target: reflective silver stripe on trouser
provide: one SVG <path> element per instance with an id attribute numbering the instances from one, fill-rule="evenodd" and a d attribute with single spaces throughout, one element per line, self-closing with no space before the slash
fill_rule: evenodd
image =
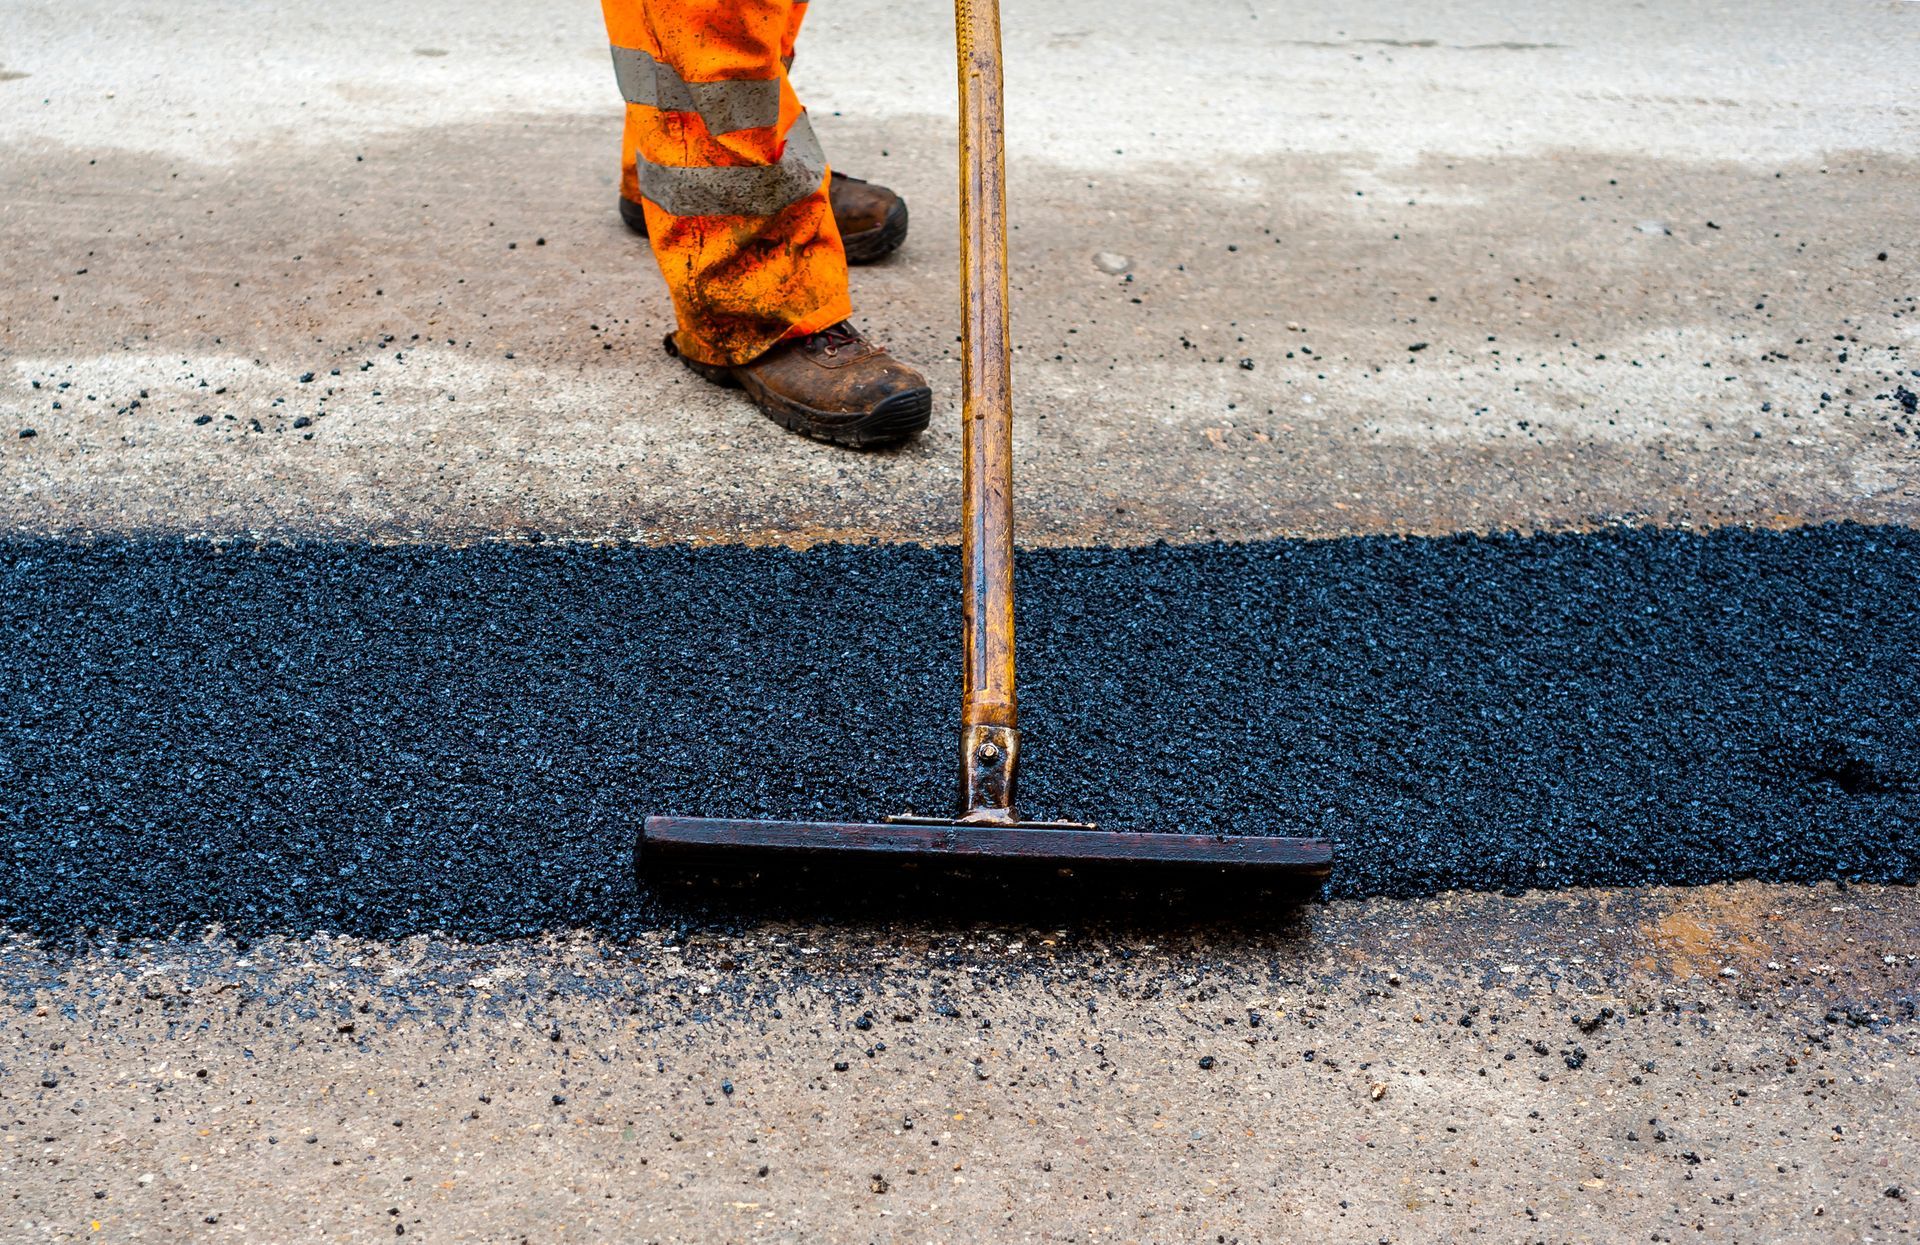
<path id="1" fill-rule="evenodd" d="M 806 113 L 802 113 L 790 128 L 782 158 L 771 166 L 687 167 L 660 165 L 641 159 L 636 164 L 642 194 L 672 216 L 727 215 L 768 217 L 817 190 L 826 172 L 826 159 Z"/>
<path id="2" fill-rule="evenodd" d="M 641 50 L 615 46 L 611 50 L 620 90 L 626 102 L 673 111 L 699 113 L 709 133 L 716 135 L 774 125 L 779 119 L 780 79 L 738 80 L 704 83 L 687 83 L 671 68 Z"/>

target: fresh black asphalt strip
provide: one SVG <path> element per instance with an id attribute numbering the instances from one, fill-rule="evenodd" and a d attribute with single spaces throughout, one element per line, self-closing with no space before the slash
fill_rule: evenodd
<path id="1" fill-rule="evenodd" d="M 634 820 L 644 812 L 858 819 L 946 808 L 957 698 L 955 554 L 909 546 L 683 549 L 516 543 L 457 548 L 319 544 L 227 545 L 166 539 L 88 543 L 13 539 L 0 547 L 0 926 L 48 937 L 105 929 L 147 935 L 218 924 L 235 937 L 327 930 L 385 937 L 435 929 L 478 938 L 584 926 L 618 934 L 658 917 L 628 874 Z M 1788 531 L 1660 531 L 1030 551 L 1020 561 L 1027 813 L 1138 829 L 1330 834 L 1341 853 L 1327 894 L 1346 897 L 1601 884 L 1920 878 L 1920 533 L 1843 525 Z"/>

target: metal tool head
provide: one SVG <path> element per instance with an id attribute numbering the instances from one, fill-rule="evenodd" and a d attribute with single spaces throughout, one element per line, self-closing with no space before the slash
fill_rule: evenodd
<path id="1" fill-rule="evenodd" d="M 1317 886 L 1331 870 L 1332 842 L 1319 838 L 1118 832 L 1060 823 L 997 823 L 919 818 L 873 823 L 790 822 L 653 816 L 646 819 L 638 836 L 636 863 L 642 878 L 751 872 L 775 881 L 813 876 L 832 878 L 877 868 L 931 874 L 1113 881 L 1153 890 L 1163 886 L 1201 888 L 1227 883 L 1307 890 Z"/>

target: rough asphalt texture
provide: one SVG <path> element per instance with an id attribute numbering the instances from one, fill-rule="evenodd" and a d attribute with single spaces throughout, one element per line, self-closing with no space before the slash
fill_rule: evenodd
<path id="1" fill-rule="evenodd" d="M 153 934 L 217 923 L 238 936 L 335 931 L 385 938 L 432 930 L 498 937 L 588 925 L 615 934 L 652 921 L 627 877 L 632 830 L 644 812 L 851 819 L 946 808 L 956 693 L 954 556 L 907 546 L 689 550 L 499 544 L 449 548 L 17 540 L 0 554 L 0 752 L 6 852 L 0 924 L 51 935 L 94 926 Z M 1789 532 L 1617 530 L 1603 534 L 1033 551 L 1021 565 L 1028 815 L 1096 819 L 1114 828 L 1324 834 L 1339 840 L 1333 897 L 1746 878 L 1911 880 L 1920 875 L 1920 612 L 1920 536 L 1902 529 L 1835 526 Z"/>

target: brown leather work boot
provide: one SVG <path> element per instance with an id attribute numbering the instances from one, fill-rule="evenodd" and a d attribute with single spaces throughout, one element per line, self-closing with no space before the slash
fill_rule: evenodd
<path id="1" fill-rule="evenodd" d="M 890 254 L 903 243 L 908 231 L 909 217 L 905 200 L 890 189 L 833 171 L 830 175 L 830 200 L 850 265 L 874 263 Z"/>
<path id="2" fill-rule="evenodd" d="M 875 447 L 909 440 L 927 427 L 931 410 L 931 391 L 921 374 L 891 358 L 885 350 L 867 341 L 851 323 L 844 321 L 819 332 L 779 343 L 745 365 L 719 366 L 698 362 L 681 354 L 673 334 L 664 339 L 666 351 L 705 378 L 726 387 L 741 387 L 764 413 L 793 432 L 850 447 Z"/>
<path id="3" fill-rule="evenodd" d="M 833 171 L 830 175 L 829 194 L 836 221 L 840 228 L 847 259 L 850 264 L 870 264 L 885 257 L 902 245 L 908 230 L 909 218 L 906 202 L 890 189 Z M 630 230 L 643 237 L 648 233 L 642 205 L 621 195 L 618 200 L 621 218 Z"/>

